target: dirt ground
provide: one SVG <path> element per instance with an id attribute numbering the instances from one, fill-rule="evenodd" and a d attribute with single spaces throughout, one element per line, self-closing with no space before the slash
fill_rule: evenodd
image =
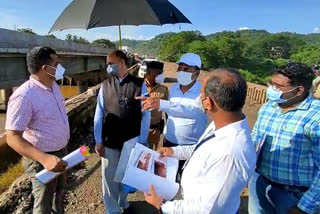
<path id="1" fill-rule="evenodd" d="M 89 162 L 87 164 L 91 170 L 88 176 L 80 182 L 75 184 L 68 193 L 66 200 L 66 213 L 71 214 L 91 214 L 95 213 L 99 214 L 105 212 L 104 207 L 101 188 L 101 169 L 98 155 L 93 155 Z M 251 128 L 255 122 L 258 110 L 261 107 L 252 103 L 248 100 L 244 108 L 244 111 L 248 118 L 248 122 Z M 144 198 L 143 193 L 139 192 L 134 194 L 130 194 L 128 198 L 131 203 L 141 208 L 139 213 L 143 214 L 147 211 L 143 208 L 145 204 L 143 204 Z M 171 78 L 176 78 L 176 65 L 173 63 L 165 63 L 165 76 Z M 247 210 L 248 197 L 247 196 L 247 189 L 244 189 L 241 198 L 241 202 L 240 213 L 248 213 Z M 166 84 L 169 86 L 172 84 Z"/>

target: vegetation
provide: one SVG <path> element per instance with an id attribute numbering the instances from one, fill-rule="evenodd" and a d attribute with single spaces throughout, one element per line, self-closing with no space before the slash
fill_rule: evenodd
<path id="1" fill-rule="evenodd" d="M 99 39 L 95 40 L 91 43 L 96 46 L 101 46 L 113 49 L 117 48 L 116 47 L 115 43 L 114 43 L 107 39 Z"/>
<path id="2" fill-rule="evenodd" d="M 65 40 L 67 41 L 74 42 L 82 44 L 90 44 L 90 42 L 86 39 L 80 36 L 79 37 L 75 35 L 68 34 L 67 33 L 66 38 Z"/>
<path id="3" fill-rule="evenodd" d="M 10 185 L 14 182 L 14 180 L 20 176 L 24 173 L 24 169 L 21 162 L 18 163 L 13 165 L 10 165 L 6 171 L 0 175 L 0 194 L 1 194 L 8 189 Z"/>
<path id="4" fill-rule="evenodd" d="M 31 34 L 36 35 L 37 35 L 32 29 L 28 28 L 19 28 L 21 29 L 17 29 L 17 31 Z"/>
<path id="5" fill-rule="evenodd" d="M 174 62 L 178 60 L 181 55 L 187 52 L 192 52 L 197 53 L 201 56 L 203 63 L 203 68 L 208 69 L 220 67 L 232 67 L 240 69 L 241 73 L 250 81 L 260 84 L 265 84 L 268 80 L 273 69 L 283 65 L 291 61 L 304 63 L 310 66 L 320 63 L 320 34 L 314 33 L 305 35 L 287 32 L 273 34 L 263 30 L 243 30 L 235 32 L 225 31 L 216 33 L 205 36 L 198 31 L 186 31 L 178 33 L 165 33 L 157 36 L 150 40 L 138 40 L 122 39 L 122 45 L 127 46 L 136 53 L 142 55 L 157 57 L 161 60 Z M 93 45 L 115 48 L 119 46 L 119 41 L 113 42 L 107 39 L 102 38 L 92 42 Z M 87 39 L 73 35 L 68 34 L 65 40 L 85 44 L 91 44 Z M 18 29 L 18 31 L 35 34 L 31 29 Z"/>
<path id="6" fill-rule="evenodd" d="M 310 66 L 320 62 L 320 34 L 310 34 L 306 35 L 287 32 L 272 34 L 264 30 L 243 30 L 235 32 L 226 31 L 204 36 L 199 31 L 189 31 L 178 33 L 169 33 L 159 35 L 152 39 L 147 41 L 127 40 L 123 43 L 141 55 L 150 55 L 159 57 L 161 60 L 174 62 L 178 60 L 181 55 L 187 52 L 191 52 L 198 53 L 202 59 L 204 69 L 208 69 L 220 67 L 233 67 L 239 69 L 248 81 L 260 84 L 265 84 L 269 79 L 273 69 L 292 61 L 304 63 Z"/>

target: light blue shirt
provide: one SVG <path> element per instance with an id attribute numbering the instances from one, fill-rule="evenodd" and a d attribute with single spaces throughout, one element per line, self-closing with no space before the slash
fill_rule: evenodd
<path id="1" fill-rule="evenodd" d="M 102 143 L 103 143 L 102 136 L 102 128 L 105 115 L 104 107 L 105 103 L 103 92 L 103 85 L 101 85 L 98 96 L 96 109 L 94 119 L 94 134 L 95 140 L 97 144 Z M 141 126 L 140 135 L 138 139 L 138 142 L 144 144 L 144 145 L 148 145 L 147 138 L 148 138 L 150 123 L 151 113 L 148 111 L 143 111 L 142 114 Z M 142 94 L 143 94 L 147 93 L 143 87 L 142 90 Z M 125 77 L 123 78 L 118 78 L 121 83 Z"/>
<path id="2" fill-rule="evenodd" d="M 196 144 L 201 136 L 204 132 L 206 128 L 207 124 L 207 116 L 200 106 L 201 104 L 200 96 L 201 92 L 201 84 L 197 82 L 185 93 L 183 93 L 180 88 L 180 84 L 177 83 L 171 86 L 169 93 L 169 100 L 160 100 L 160 106 L 159 111 L 163 111 L 167 113 L 168 117 L 167 124 L 164 130 L 164 134 L 167 140 L 175 144 L 184 145 L 189 145 Z"/>

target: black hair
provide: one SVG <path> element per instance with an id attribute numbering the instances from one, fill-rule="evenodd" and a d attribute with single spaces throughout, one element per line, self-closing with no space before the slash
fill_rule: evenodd
<path id="1" fill-rule="evenodd" d="M 44 65 L 49 65 L 53 60 L 50 55 L 55 54 L 56 54 L 56 51 L 49 47 L 37 46 L 39 47 L 35 47 L 32 49 L 27 53 L 27 63 L 28 69 L 31 74 L 35 74 L 35 73 L 39 72 L 40 68 Z"/>
<path id="2" fill-rule="evenodd" d="M 279 67 L 281 68 L 275 69 L 273 74 L 280 74 L 290 79 L 290 84 L 293 86 L 302 86 L 305 88 L 305 92 L 308 93 L 312 85 L 312 82 L 315 76 L 313 71 L 312 68 L 307 66 L 307 65 L 300 63 L 287 63 L 289 64 Z"/>
<path id="3" fill-rule="evenodd" d="M 232 68 L 220 68 L 211 72 L 227 72 L 232 78 L 225 79 L 219 75 L 213 75 L 209 78 L 205 87 L 205 95 L 209 97 L 216 102 L 219 107 L 225 111 L 231 112 L 235 112 L 241 110 L 245 104 L 247 89 L 247 84 L 245 80 L 237 70 Z"/>
<path id="4" fill-rule="evenodd" d="M 127 55 L 122 51 L 120 50 L 116 50 L 114 51 L 108 55 L 111 56 L 116 56 L 116 57 L 125 61 L 126 66 L 128 66 L 128 59 Z"/>

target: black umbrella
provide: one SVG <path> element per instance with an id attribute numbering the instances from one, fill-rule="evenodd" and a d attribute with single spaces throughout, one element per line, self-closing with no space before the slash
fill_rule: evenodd
<path id="1" fill-rule="evenodd" d="M 158 25 L 182 23 L 191 23 L 176 7 L 167 0 L 74 0 L 69 4 L 55 22 L 49 33 L 55 31 L 74 28 L 87 29 L 109 26 L 119 26 L 120 47 L 121 45 L 121 30 L 120 25 Z"/>

